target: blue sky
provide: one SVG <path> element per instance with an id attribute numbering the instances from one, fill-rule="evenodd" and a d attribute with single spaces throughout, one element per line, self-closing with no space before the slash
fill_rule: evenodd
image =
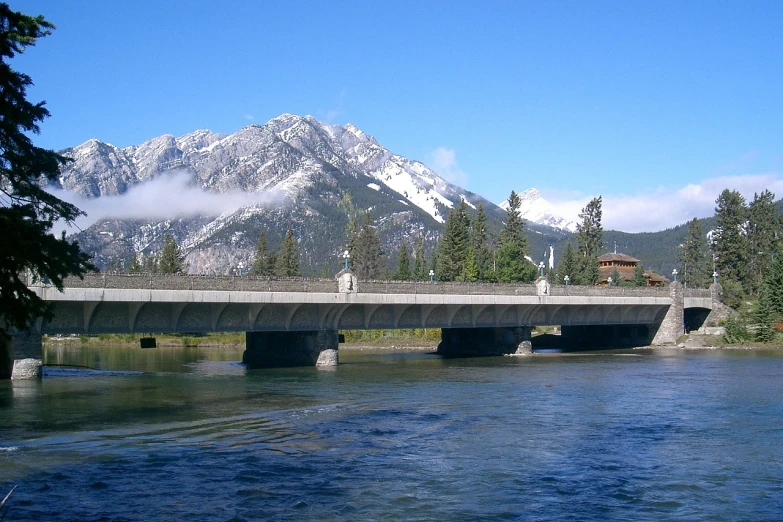
<path id="1" fill-rule="evenodd" d="M 748 198 L 767 187 L 783 198 L 783 30 L 783 2 L 431 2 L 125 1 L 11 1 L 11 7 L 29 14 L 43 14 L 59 28 L 12 64 L 34 78 L 31 99 L 45 99 L 52 114 L 35 143 L 57 149 L 79 144 L 93 137 L 124 147 L 166 133 L 180 135 L 202 128 L 229 134 L 250 123 L 262 123 L 282 113 L 308 114 L 333 123 L 353 123 L 394 152 L 423 162 L 467 188 L 499 203 L 512 191 L 536 187 L 562 213 L 573 217 L 591 196 L 603 195 L 605 227 L 632 231 L 657 230 L 711 214 L 718 192 L 725 187 L 740 189 Z"/>

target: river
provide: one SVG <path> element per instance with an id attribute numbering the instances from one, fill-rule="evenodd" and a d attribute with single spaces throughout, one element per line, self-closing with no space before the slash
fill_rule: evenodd
<path id="1" fill-rule="evenodd" d="M 0 381 L 0 499 L 17 484 L 4 510 L 6 521 L 29 520 L 424 520 L 779 520 L 783 515 L 783 353 L 760 351 L 692 351 L 665 349 L 444 360 L 430 353 L 385 350 L 340 351 L 341 363 L 336 369 L 302 368 L 246 371 L 238 361 L 242 350 L 62 346 L 46 348 L 45 363 L 85 366 L 95 370 L 47 366 L 41 382 Z"/>

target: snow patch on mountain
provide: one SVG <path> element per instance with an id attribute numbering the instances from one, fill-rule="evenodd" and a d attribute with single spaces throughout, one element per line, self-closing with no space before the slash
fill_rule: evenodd
<path id="1" fill-rule="evenodd" d="M 577 228 L 577 223 L 555 215 L 552 211 L 552 204 L 544 198 L 538 190 L 534 188 L 530 188 L 518 194 L 521 202 L 520 209 L 521 217 L 531 222 L 570 232 L 576 232 Z M 498 205 L 503 209 L 508 210 L 508 199 Z"/>

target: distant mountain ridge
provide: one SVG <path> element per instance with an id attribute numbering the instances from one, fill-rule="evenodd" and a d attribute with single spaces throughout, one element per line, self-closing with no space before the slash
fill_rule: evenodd
<path id="1" fill-rule="evenodd" d="M 332 270 L 335 258 L 345 248 L 345 230 L 351 211 L 372 209 L 388 254 L 393 258 L 403 237 L 410 245 L 420 236 L 433 245 L 449 210 L 463 199 L 472 209 L 482 202 L 491 221 L 502 222 L 505 212 L 484 198 L 450 183 L 422 163 L 392 153 L 351 123 L 343 126 L 323 123 L 310 116 L 281 115 L 262 125 L 251 125 L 227 136 L 202 129 L 179 137 L 164 134 L 136 146 L 120 148 L 94 139 L 61 152 L 74 160 L 63 168 L 57 187 L 94 199 L 125 194 L 131 189 L 173 172 L 186 173 L 192 185 L 212 194 L 252 193 L 276 195 L 274 202 L 249 205 L 218 215 L 205 208 L 202 216 L 161 219 L 126 219 L 118 209 L 117 217 L 102 220 L 76 236 L 84 247 L 95 253 L 98 266 L 106 266 L 110 260 L 159 250 L 163 235 L 170 232 L 185 249 L 192 273 L 224 273 L 241 263 L 248 266 L 260 230 L 265 230 L 274 249 L 290 223 L 299 240 L 304 265 Z M 545 226 L 530 225 L 536 248 L 558 240 L 560 233 Z"/>

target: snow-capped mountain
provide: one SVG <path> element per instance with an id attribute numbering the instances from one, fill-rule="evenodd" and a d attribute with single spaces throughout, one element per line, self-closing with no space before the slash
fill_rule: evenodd
<path id="1" fill-rule="evenodd" d="M 572 232 L 576 232 L 576 227 L 577 223 L 555 215 L 552 212 L 552 205 L 542 196 L 538 190 L 533 187 L 517 194 L 521 201 L 520 210 L 521 216 L 525 219 L 532 222 L 561 230 Z M 499 203 L 499 207 L 505 210 L 508 208 L 508 200 Z"/>
<path id="2" fill-rule="evenodd" d="M 117 211 L 76 236 L 85 249 L 96 253 L 96 263 L 103 267 L 110 261 L 159 250 L 164 233 L 171 233 L 185 249 L 191 272 L 224 272 L 240 263 L 249 264 L 260 231 L 265 229 L 271 248 L 275 248 L 291 224 L 300 243 L 303 266 L 322 267 L 327 272 L 346 244 L 346 227 L 351 215 L 371 209 L 388 254 L 393 257 L 403 238 L 411 245 L 420 237 L 433 244 L 450 209 L 464 199 L 473 209 L 482 202 L 491 220 L 502 221 L 505 213 L 490 201 L 449 183 L 422 163 L 394 154 L 356 126 L 325 124 L 310 116 L 281 115 L 262 125 L 251 125 L 227 136 L 202 129 L 179 137 L 165 134 L 136 146 L 121 148 L 94 139 L 61 152 L 75 160 L 63 167 L 58 187 L 92 199 L 124 195 L 174 174 L 186 176 L 194 190 L 213 195 L 254 194 L 274 194 L 253 204 L 244 203 L 226 211 L 207 206 L 185 217 L 129 219 L 116 204 Z M 172 193 L 171 202 L 187 195 Z"/>
<path id="3" fill-rule="evenodd" d="M 203 129 L 177 138 L 171 135 L 163 135 L 136 146 L 121 148 L 92 139 L 63 153 L 76 160 L 65 168 L 60 178 L 61 188 L 72 190 L 86 197 L 96 197 L 121 194 L 133 186 L 152 179 L 165 172 L 183 170 L 191 173 L 194 182 L 206 190 L 217 192 L 241 191 L 252 192 L 277 190 L 294 199 L 315 178 L 333 176 L 335 170 L 362 180 L 370 189 L 379 190 L 382 185 L 397 195 L 403 204 L 416 206 L 442 224 L 449 209 L 462 198 L 472 200 L 475 196 L 447 182 L 423 164 L 392 153 L 351 123 L 344 126 L 322 123 L 310 116 L 300 117 L 284 113 L 263 126 L 251 125 L 231 135 L 219 135 Z"/>

